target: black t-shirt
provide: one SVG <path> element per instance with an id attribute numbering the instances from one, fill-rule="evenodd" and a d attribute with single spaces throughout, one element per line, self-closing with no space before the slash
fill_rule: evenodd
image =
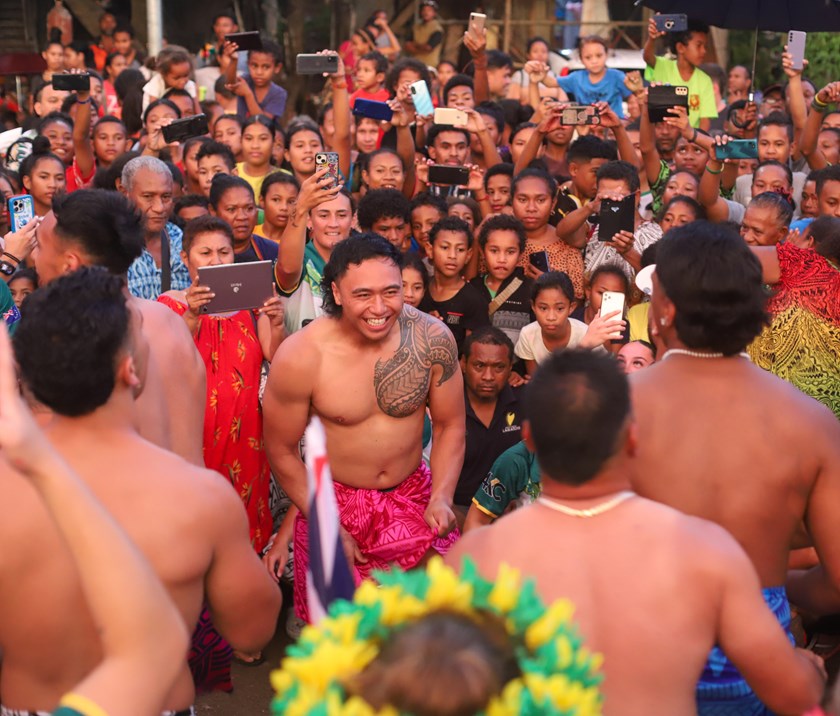
<path id="1" fill-rule="evenodd" d="M 522 439 L 521 424 L 523 419 L 519 404 L 522 389 L 506 385 L 499 395 L 490 427 L 486 427 L 478 418 L 473 410 L 465 388 L 466 426 L 465 455 L 462 469 L 453 498 L 454 505 L 469 506 L 493 464 L 501 454 L 518 443 Z"/>
<path id="2" fill-rule="evenodd" d="M 455 339 L 460 356 L 463 343 L 467 335 L 467 331 L 473 331 L 490 323 L 488 315 L 487 302 L 479 291 L 473 285 L 466 283 L 456 295 L 446 301 L 438 302 L 432 299 L 430 292 L 426 293 L 418 308 L 426 313 L 437 312 L 445 325 L 450 329 Z"/>

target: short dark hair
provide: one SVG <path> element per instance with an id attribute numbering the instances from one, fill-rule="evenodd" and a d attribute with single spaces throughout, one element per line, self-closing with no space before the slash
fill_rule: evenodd
<path id="1" fill-rule="evenodd" d="M 373 231 L 372 227 L 374 223 L 383 218 L 401 218 L 410 224 L 411 214 L 411 203 L 401 192 L 395 189 L 385 188 L 368 191 L 359 201 L 357 215 L 360 228 L 364 231 Z"/>
<path id="2" fill-rule="evenodd" d="M 507 214 L 499 214 L 489 218 L 481 225 L 478 236 L 478 242 L 482 250 L 486 245 L 492 232 L 497 231 L 510 231 L 515 233 L 518 239 L 520 252 L 524 252 L 527 239 L 524 227 L 521 221 L 515 217 Z"/>
<path id="3" fill-rule="evenodd" d="M 429 206 L 438 210 L 443 218 L 447 215 L 448 209 L 445 199 L 439 196 L 432 194 L 428 191 L 417 194 L 411 201 L 411 209 L 412 213 L 416 208 L 423 206 Z"/>
<path id="4" fill-rule="evenodd" d="M 557 182 L 548 172 L 543 169 L 535 167 L 529 167 L 518 174 L 513 178 L 511 190 L 511 195 L 515 194 L 517 188 L 520 182 L 529 178 L 536 178 L 545 182 L 547 188 L 547 192 L 553 199 L 557 190 Z"/>
<path id="5" fill-rule="evenodd" d="M 84 267 L 70 274 L 62 276 L 28 296 L 24 302 L 23 317 L 17 327 L 13 347 L 23 380 L 37 400 L 59 415 L 73 417 L 90 414 L 109 400 L 116 383 L 116 360 L 128 341 L 130 316 L 123 280 L 98 267 Z"/>
<path id="6" fill-rule="evenodd" d="M 677 54 L 676 48 L 677 44 L 687 45 L 690 41 L 693 34 L 700 33 L 708 35 L 710 31 L 709 25 L 689 17 L 687 25 L 687 29 L 683 32 L 673 33 L 667 38 L 669 46 L 673 53 Z"/>
<path id="7" fill-rule="evenodd" d="M 591 480 L 620 448 L 619 441 L 626 427 L 631 410 L 629 386 L 626 377 L 617 362 L 611 356 L 578 349 L 569 349 L 553 354 L 540 365 L 526 388 L 523 403 L 525 418 L 529 424 L 537 459 L 543 474 L 552 480 L 572 485 L 581 485 Z"/>
<path id="8" fill-rule="evenodd" d="M 233 247 L 234 239 L 232 228 L 224 219 L 208 214 L 193 219 L 186 223 L 183 233 L 182 242 L 182 247 L 185 252 L 189 252 L 197 236 L 207 233 L 220 233 L 225 235 Z"/>
<path id="9" fill-rule="evenodd" d="M 249 61 L 254 54 L 266 54 L 271 56 L 275 65 L 283 63 L 284 58 L 283 51 L 280 45 L 269 39 L 264 37 L 261 38 L 262 44 L 262 49 L 249 50 L 248 57 Z"/>
<path id="10" fill-rule="evenodd" d="M 513 62 L 511 56 L 500 50 L 494 49 L 486 52 L 487 60 L 487 69 L 489 70 L 507 67 L 513 70 Z"/>
<path id="11" fill-rule="evenodd" d="M 617 180 L 622 180 L 626 182 L 631 193 L 639 192 L 640 186 L 640 182 L 637 169 L 633 165 L 628 162 L 620 160 L 607 162 L 599 167 L 596 173 L 596 178 L 599 183 L 602 179 Z"/>
<path id="12" fill-rule="evenodd" d="M 172 176 L 173 182 L 183 189 L 185 185 L 185 180 L 183 174 L 177 165 L 170 161 L 163 161 Z"/>
<path id="13" fill-rule="evenodd" d="M 135 32 L 133 27 L 131 24 L 124 21 L 118 21 L 117 25 L 114 30 L 113 34 L 115 35 L 118 33 L 124 33 L 128 34 L 133 39 L 135 36 Z"/>
<path id="14" fill-rule="evenodd" d="M 447 82 L 444 87 L 443 98 L 445 105 L 448 101 L 448 93 L 454 88 L 463 86 L 467 87 L 474 92 L 474 83 L 473 78 L 465 74 L 454 74 Z"/>
<path id="15" fill-rule="evenodd" d="M 225 162 L 229 170 L 233 170 L 236 166 L 236 160 L 230 148 L 226 145 L 220 142 L 214 140 L 210 140 L 202 145 L 196 155 L 196 162 L 209 156 L 221 156 Z"/>
<path id="16" fill-rule="evenodd" d="M 244 179 L 237 176 L 219 173 L 214 176 L 211 185 L 209 195 L 209 201 L 212 208 L 216 210 L 224 194 L 231 189 L 238 188 L 246 189 L 254 199 L 253 187 Z"/>
<path id="17" fill-rule="evenodd" d="M 333 282 L 338 282 L 347 272 L 351 265 L 361 265 L 365 260 L 382 259 L 390 260 L 397 268 L 401 268 L 401 255 L 397 248 L 378 234 L 367 232 L 354 235 L 335 244 L 331 253 L 330 258 L 324 269 L 321 284 L 321 291 L 323 298 L 323 310 L 326 315 L 336 318 L 342 316 L 342 307 L 336 303 L 332 289 Z"/>
<path id="18" fill-rule="evenodd" d="M 531 288 L 531 302 L 536 302 L 542 292 L 551 289 L 558 289 L 572 303 L 576 302 L 575 288 L 570 278 L 565 272 L 559 271 L 548 271 L 540 275 L 534 282 Z"/>
<path id="19" fill-rule="evenodd" d="M 473 235 L 468 224 L 463 220 L 453 216 L 445 216 L 431 228 L 429 239 L 430 244 L 434 244 L 437 237 L 441 231 L 446 231 L 462 233 L 466 236 L 468 249 L 473 245 Z"/>
<path id="20" fill-rule="evenodd" d="M 294 175 L 285 173 L 286 172 L 275 171 L 264 178 L 260 191 L 260 197 L 264 199 L 267 194 L 268 189 L 275 184 L 285 184 L 293 187 L 299 192 L 301 187 L 300 183 Z"/>
<path id="21" fill-rule="evenodd" d="M 754 196 L 747 207 L 753 206 L 759 208 L 767 208 L 776 210 L 779 222 L 782 226 L 789 227 L 792 220 L 794 209 L 789 199 L 781 193 L 774 191 L 767 191 Z"/>
<path id="22" fill-rule="evenodd" d="M 707 219 L 707 213 L 705 207 L 702 205 L 695 199 L 691 197 L 683 195 L 675 195 L 661 211 L 659 221 L 671 207 L 676 204 L 683 204 L 691 208 L 695 216 L 695 220 L 703 220 Z"/>
<path id="23" fill-rule="evenodd" d="M 767 296 L 763 283 L 761 267 L 758 260 L 738 234 L 728 228 L 704 221 L 697 221 L 672 229 L 657 245 L 656 274 L 661 285 L 676 309 L 675 327 L 681 341 L 690 349 L 710 350 L 732 356 L 744 350 L 769 321 L 765 308 Z"/>
<path id="24" fill-rule="evenodd" d="M 514 362 L 514 346 L 510 338 L 500 329 L 494 326 L 484 326 L 476 330 L 467 336 L 463 344 L 462 353 L 465 360 L 468 360 L 471 354 L 471 350 L 474 344 L 502 346 L 508 350 L 509 361 Z"/>
<path id="25" fill-rule="evenodd" d="M 777 167 L 782 170 L 788 180 L 788 184 L 792 187 L 793 183 L 793 175 L 789 166 L 775 159 L 771 159 L 759 163 L 753 173 L 752 182 L 754 183 L 756 175 L 760 169 L 770 166 L 773 167 Z"/>
<path id="26" fill-rule="evenodd" d="M 428 131 L 426 141 L 426 147 L 432 147 L 435 141 L 440 134 L 444 132 L 453 132 L 460 133 L 466 140 L 467 145 L 469 145 L 471 141 L 471 136 L 468 130 L 464 127 L 457 127 L 449 125 L 433 124 Z"/>
<path id="27" fill-rule="evenodd" d="M 513 130 L 523 124 L 527 124 L 534 114 L 534 109 L 529 105 L 522 105 L 517 99 L 501 99 L 498 103 L 503 112 L 506 124 Z"/>
<path id="28" fill-rule="evenodd" d="M 504 112 L 497 102 L 493 102 L 485 101 L 480 103 L 476 106 L 475 111 L 478 113 L 492 118 L 496 124 L 499 135 L 500 135 L 504 132 L 505 122 Z"/>
<path id="29" fill-rule="evenodd" d="M 817 197 L 821 194 L 823 188 L 826 183 L 831 181 L 840 182 L 840 165 L 832 165 L 819 170 L 816 177 L 816 188 L 815 186 Z"/>
<path id="30" fill-rule="evenodd" d="M 605 159 L 609 161 L 615 161 L 617 158 L 617 152 L 615 148 L 612 144 L 593 135 L 585 135 L 580 137 L 570 144 L 567 153 L 567 162 L 585 163 L 597 158 Z"/>
<path id="31" fill-rule="evenodd" d="M 145 245 L 144 215 L 121 193 L 89 189 L 81 189 L 68 194 L 59 194 L 54 199 L 52 208 L 56 220 L 55 231 L 60 240 L 80 245 L 96 264 L 119 276 L 124 276 L 135 259 L 140 256 Z"/>
<path id="32" fill-rule="evenodd" d="M 510 163 L 501 162 L 503 163 L 496 164 L 488 168 L 484 176 L 484 187 L 487 188 L 489 180 L 493 177 L 499 175 L 507 176 L 512 182 L 514 169 L 514 165 Z"/>
<path id="33" fill-rule="evenodd" d="M 758 136 L 760 136 L 761 130 L 768 126 L 778 126 L 785 129 L 789 142 L 792 142 L 794 138 L 794 127 L 790 118 L 784 112 L 776 111 L 761 120 L 758 125 Z"/>
<path id="34" fill-rule="evenodd" d="M 180 211 L 187 208 L 200 207 L 207 209 L 209 209 L 209 201 L 205 196 L 197 194 L 187 194 L 176 200 L 173 206 L 173 214 L 176 218 Z"/>
<path id="35" fill-rule="evenodd" d="M 374 64 L 375 73 L 379 74 L 380 73 L 384 74 L 387 73 L 388 67 L 388 60 L 381 52 L 373 51 L 363 55 L 359 60 L 359 62 L 364 61 L 368 61 Z"/>

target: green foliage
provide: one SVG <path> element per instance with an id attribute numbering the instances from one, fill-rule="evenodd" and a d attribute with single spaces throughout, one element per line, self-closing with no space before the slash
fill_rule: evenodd
<path id="1" fill-rule="evenodd" d="M 809 33 L 807 39 L 806 56 L 810 64 L 805 74 L 815 85 L 817 89 L 832 81 L 840 80 L 837 58 L 840 53 L 840 33 Z M 784 82 L 785 78 L 781 64 L 781 56 L 785 39 L 785 34 L 759 31 L 755 87 L 759 89 L 775 82 Z M 731 31 L 729 37 L 731 62 L 729 66 L 742 65 L 751 68 L 755 36 L 754 31 Z"/>

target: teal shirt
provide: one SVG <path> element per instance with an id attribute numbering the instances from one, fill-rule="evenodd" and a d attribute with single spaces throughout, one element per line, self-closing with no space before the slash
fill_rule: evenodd
<path id="1" fill-rule="evenodd" d="M 540 474 L 539 468 L 535 455 L 528 450 L 524 442 L 519 442 L 500 455 L 494 463 L 473 499 L 473 504 L 484 513 L 494 518 L 501 517 L 513 502 L 519 501 L 523 504 L 528 504 L 538 497 L 541 491 Z"/>
<path id="2" fill-rule="evenodd" d="M 0 312 L 2 312 L 2 316 L 10 335 L 14 335 L 17 326 L 21 318 L 21 314 L 14 302 L 9 288 L 5 281 L 0 281 Z"/>

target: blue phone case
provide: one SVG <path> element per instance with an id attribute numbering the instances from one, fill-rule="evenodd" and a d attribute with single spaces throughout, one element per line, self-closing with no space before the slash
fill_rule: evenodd
<path id="1" fill-rule="evenodd" d="M 35 216 L 33 199 L 31 195 L 26 194 L 11 197 L 8 201 L 9 214 L 10 218 L 10 227 L 12 232 L 17 232 L 31 220 Z"/>
<path id="2" fill-rule="evenodd" d="M 416 111 L 418 115 L 423 116 L 433 115 L 434 111 L 434 107 L 432 101 L 428 88 L 425 81 L 421 80 L 411 84 L 411 91 L 413 103 Z"/>
<path id="3" fill-rule="evenodd" d="M 352 112 L 355 116 L 384 121 L 390 121 L 393 116 L 393 112 L 387 103 L 359 98 L 355 102 Z"/>

